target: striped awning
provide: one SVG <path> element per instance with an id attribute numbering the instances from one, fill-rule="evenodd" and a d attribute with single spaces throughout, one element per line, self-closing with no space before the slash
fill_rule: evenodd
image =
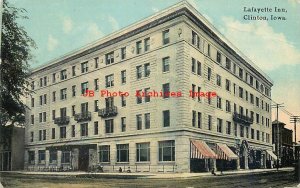
<path id="1" fill-rule="evenodd" d="M 204 141 L 200 140 L 191 140 L 191 158 L 198 159 L 203 159 L 216 158 L 216 155 Z"/>
<path id="2" fill-rule="evenodd" d="M 238 156 L 225 144 L 217 143 L 216 147 L 217 155 L 217 159 L 231 160 L 238 159 Z"/>
<path id="3" fill-rule="evenodd" d="M 277 156 L 274 154 L 272 150 L 266 150 L 269 155 L 275 160 L 277 160 Z"/>

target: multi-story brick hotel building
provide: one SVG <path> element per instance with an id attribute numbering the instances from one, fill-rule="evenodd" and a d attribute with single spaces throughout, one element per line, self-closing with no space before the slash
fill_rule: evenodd
<path id="1" fill-rule="evenodd" d="M 209 22 L 187 2 L 183 1 L 146 19 L 118 31 L 92 44 L 58 58 L 50 63 L 34 69 L 29 79 L 34 93 L 27 97 L 27 104 L 30 108 L 27 112 L 25 166 L 29 169 L 61 169 L 86 170 L 90 167 L 97 165 L 103 166 L 104 171 L 118 171 L 120 167 L 125 171 L 130 167 L 131 171 L 149 172 L 194 172 L 212 169 L 265 168 L 275 156 L 272 152 L 271 137 L 271 91 L 272 81 L 237 49 L 220 34 L 213 25 Z M 183 96 L 141 97 L 135 96 L 136 91 L 181 92 Z M 129 96 L 100 96 L 100 90 L 129 92 Z M 216 97 L 208 98 L 195 95 L 189 96 L 189 91 L 202 92 L 216 92 Z M 88 90 L 93 90 L 96 95 L 88 97 L 82 95 Z"/>

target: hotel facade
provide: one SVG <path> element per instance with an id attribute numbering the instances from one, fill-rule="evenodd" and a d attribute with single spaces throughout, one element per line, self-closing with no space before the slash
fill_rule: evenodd
<path id="1" fill-rule="evenodd" d="M 33 92 L 26 100 L 29 108 L 26 113 L 25 150 L 25 170 L 88 170 L 100 165 L 108 172 L 129 170 L 133 172 L 197 172 L 215 170 L 262 168 L 270 167 L 273 159 L 271 131 L 271 93 L 272 81 L 214 28 L 209 22 L 188 3 L 183 1 L 146 19 L 129 26 L 102 39 L 33 70 L 29 78 Z M 171 92 L 171 95 L 137 97 L 135 92 L 156 92 Z M 100 95 L 104 92 L 128 92 L 129 96 L 121 95 L 114 96 Z M 216 96 L 210 98 L 197 96 L 198 92 L 215 92 Z M 173 96 L 172 92 L 182 93 L 182 96 Z M 197 92 L 190 96 L 190 91 Z"/>

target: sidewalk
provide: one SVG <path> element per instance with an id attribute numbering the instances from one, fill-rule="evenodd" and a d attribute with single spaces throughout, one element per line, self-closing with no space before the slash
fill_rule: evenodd
<path id="1" fill-rule="evenodd" d="M 85 177 L 89 177 L 91 176 L 101 178 L 143 178 L 158 179 L 179 178 L 189 178 L 198 177 L 209 176 L 214 177 L 210 172 L 198 173 L 134 173 L 136 172 L 130 173 L 114 173 L 116 172 L 108 173 L 102 173 L 80 172 L 39 172 L 17 171 L 6 171 L 5 173 L 23 174 L 26 175 L 39 175 L 60 176 L 68 176 Z M 242 170 L 228 171 L 224 171 L 222 175 L 220 171 L 216 172 L 217 176 L 222 176 L 240 174 L 258 173 L 275 172 L 277 171 L 276 167 L 275 169 L 258 169 Z M 286 168 L 280 168 L 279 171 L 293 171 L 294 169 L 293 167 L 290 167 Z"/>

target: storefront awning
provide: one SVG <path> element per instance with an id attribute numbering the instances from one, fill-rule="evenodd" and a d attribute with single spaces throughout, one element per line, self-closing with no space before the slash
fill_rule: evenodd
<path id="1" fill-rule="evenodd" d="M 216 155 L 204 141 L 198 140 L 191 140 L 191 158 L 198 159 L 203 159 L 216 158 Z"/>
<path id="2" fill-rule="evenodd" d="M 273 153 L 274 152 L 270 150 L 266 150 L 269 155 L 275 160 L 277 160 L 277 156 Z"/>
<path id="3" fill-rule="evenodd" d="M 230 160 L 238 159 L 238 156 L 234 153 L 233 152 L 226 144 L 217 143 L 216 147 L 217 155 L 217 159 L 221 159 Z"/>

